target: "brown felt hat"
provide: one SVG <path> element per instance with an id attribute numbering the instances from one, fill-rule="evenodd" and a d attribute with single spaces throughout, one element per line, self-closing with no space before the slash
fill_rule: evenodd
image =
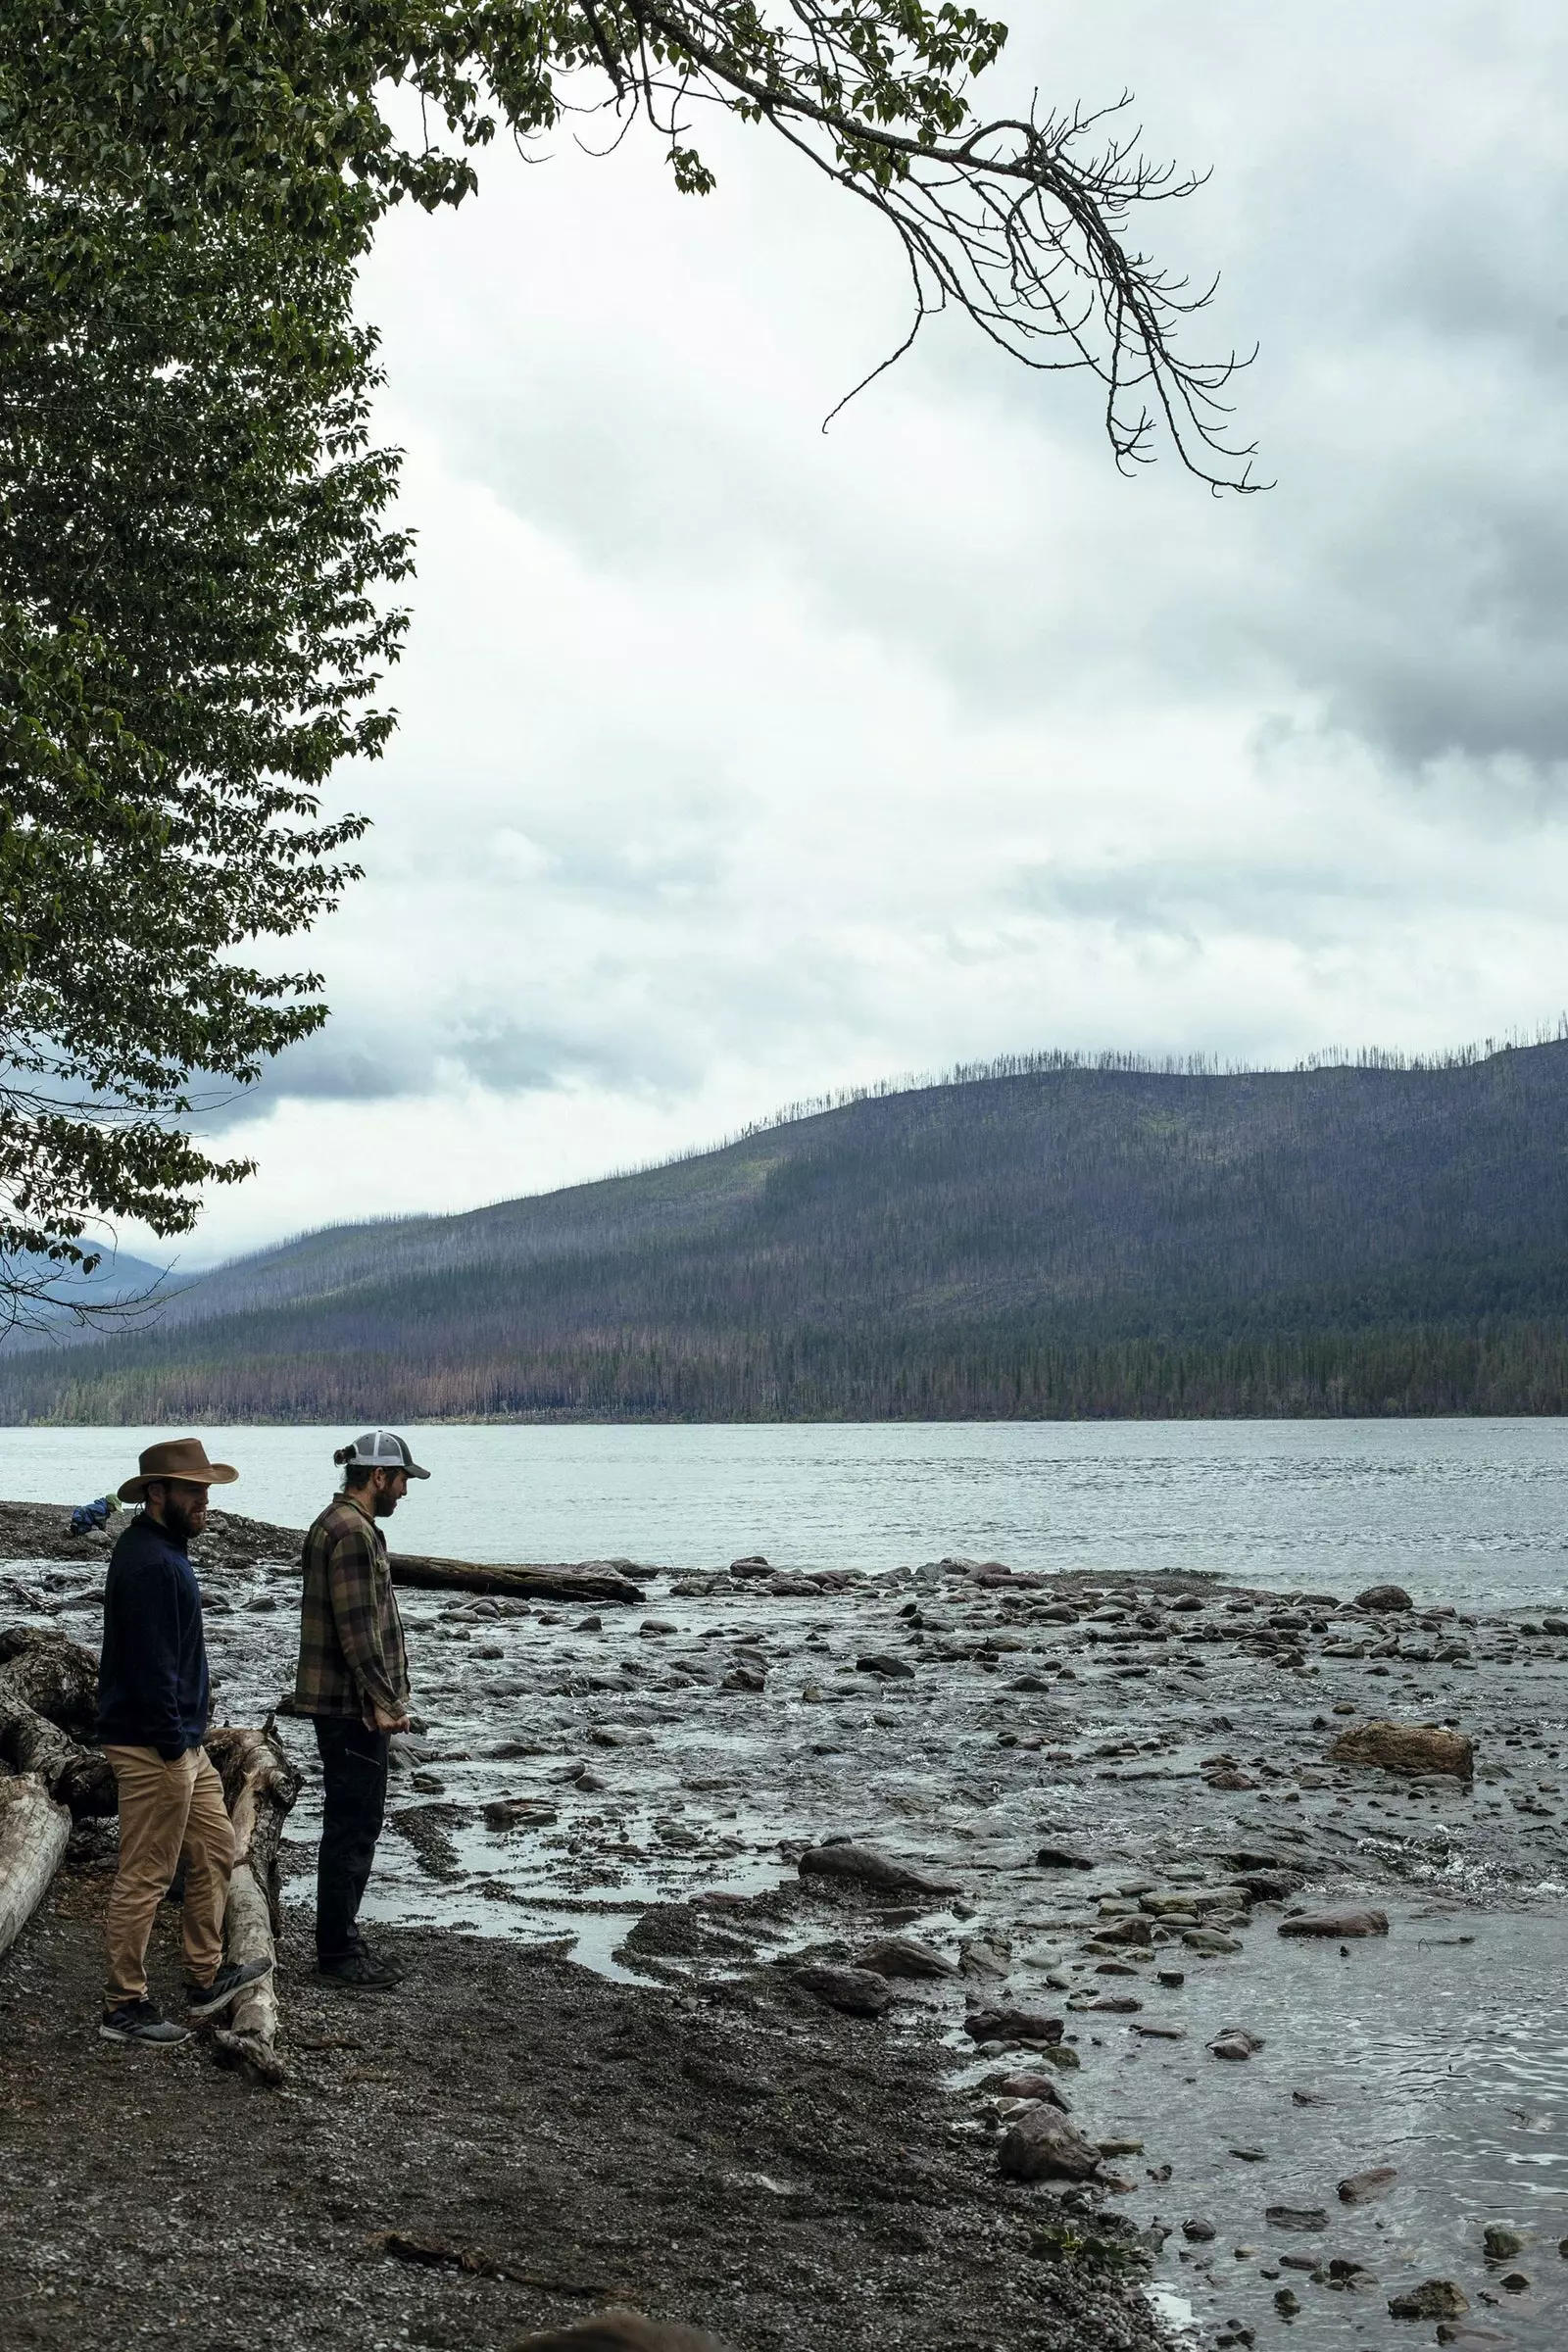
<path id="1" fill-rule="evenodd" d="M 142 1500 L 148 1484 L 157 1480 L 179 1480 L 208 1487 L 234 1483 L 240 1475 L 233 1466 L 209 1461 L 203 1443 L 195 1437 L 158 1443 L 140 1452 L 138 1474 L 119 1485 L 118 1494 L 122 1503 Z"/>

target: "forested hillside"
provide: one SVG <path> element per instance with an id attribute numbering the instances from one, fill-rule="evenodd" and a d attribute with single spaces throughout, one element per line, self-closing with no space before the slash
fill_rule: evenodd
<path id="1" fill-rule="evenodd" d="M 1348 1067 L 1213 1076 L 1061 1063 L 874 1097 L 785 1123 L 662 1168 L 470 1212 L 322 1232 L 206 1277 L 143 1331 L 0 1357 L 0 1417 L 108 1421 L 268 1419 L 362 1423 L 376 1417 L 853 1418 L 1565 1411 L 1568 1400 L 1568 1041 L 1428 1068 Z"/>

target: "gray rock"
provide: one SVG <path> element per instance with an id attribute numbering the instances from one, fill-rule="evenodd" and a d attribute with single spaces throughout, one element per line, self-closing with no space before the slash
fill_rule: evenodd
<path id="1" fill-rule="evenodd" d="M 1245 2062 L 1265 2045 L 1261 2039 L 1239 2028 L 1225 2030 L 1206 2045 L 1210 2053 L 1219 2059 L 1231 2062 Z"/>
<path id="2" fill-rule="evenodd" d="M 1525 2251 L 1525 2237 L 1519 2232 L 1506 2225 L 1490 2225 L 1484 2230 L 1484 2248 L 1487 2259 L 1493 2262 L 1507 2260 Z"/>
<path id="3" fill-rule="evenodd" d="M 887 1653 L 867 1652 L 858 1656 L 856 1661 L 857 1671 L 873 1674 L 884 1680 L 914 1679 L 915 1668 L 906 1660 Z"/>
<path id="4" fill-rule="evenodd" d="M 1414 1607 L 1411 1596 L 1405 1590 L 1395 1585 L 1387 1584 L 1368 1588 L 1355 1596 L 1355 1606 L 1364 1611 L 1383 1613 L 1409 1611 Z"/>
<path id="5" fill-rule="evenodd" d="M 518 1827 L 552 1823 L 558 1818 L 558 1808 L 552 1802 L 532 1796 L 521 1795 L 488 1801 L 482 1808 L 482 1817 L 486 1826 L 493 1830 L 507 1830 Z"/>
<path id="6" fill-rule="evenodd" d="M 1149 1948 L 1152 1942 L 1153 1928 L 1151 1920 L 1140 1913 L 1096 1925 L 1094 1939 L 1097 1943 Z"/>
<path id="7" fill-rule="evenodd" d="M 1305 2232 L 1325 2230 L 1329 2224 L 1327 2210 L 1320 2208 L 1297 2208 L 1281 2205 L 1267 2207 L 1264 2219 L 1272 2229 Z"/>
<path id="8" fill-rule="evenodd" d="M 1444 1775 L 1470 1782 L 1474 1773 L 1474 1746 L 1468 1736 L 1443 1727 L 1378 1721 L 1359 1725 L 1341 1734 L 1327 1749 L 1328 1760 L 1379 1769 L 1406 1776 Z"/>
<path id="9" fill-rule="evenodd" d="M 956 1891 L 956 1882 L 932 1876 L 868 1847 L 842 1840 L 807 1849 L 798 1859 L 798 1870 L 803 1877 L 817 1876 L 864 1884 L 874 1886 L 942 1896 Z"/>
<path id="10" fill-rule="evenodd" d="M 821 1963 L 808 1965 L 796 1970 L 796 1981 L 803 1988 L 827 2005 L 848 2014 L 869 2017 L 879 2017 L 891 2004 L 895 1996 L 884 1977 L 863 1969 Z"/>
<path id="11" fill-rule="evenodd" d="M 1238 1884 L 1250 1900 L 1261 1902 L 1278 1902 L 1286 1900 L 1298 1891 L 1304 1882 L 1301 1874 L 1296 1871 L 1250 1871 L 1239 1879 Z"/>
<path id="12" fill-rule="evenodd" d="M 1065 2021 L 1039 2013 L 1010 2008 L 983 2007 L 969 2012 L 964 2021 L 964 2031 L 975 2041 L 1030 2041 L 1054 2044 L 1061 2042 Z"/>
<path id="13" fill-rule="evenodd" d="M 962 1941 L 959 1947 L 961 1972 L 965 1975 L 1004 1980 L 1009 1975 L 1011 1964 L 1011 1946 L 1008 1940 L 993 1932 L 989 1935 L 973 1936 Z"/>
<path id="14" fill-rule="evenodd" d="M 1398 2178 L 1397 2170 L 1390 2165 L 1369 2169 L 1341 2180 L 1337 2192 L 1341 2201 L 1348 2205 L 1366 2204 L 1387 2193 Z M 1296 2097 L 1299 2100 L 1304 2095 L 1297 2092 Z"/>
<path id="15" fill-rule="evenodd" d="M 1026 2180 L 1045 2179 L 1088 2180 L 1099 2174 L 1102 2160 L 1100 2150 L 1082 2135 L 1068 2118 L 1051 2106 L 1040 2106 L 1016 2121 L 1004 2137 L 999 2152 L 1000 2170 L 1008 2178 Z"/>
<path id="16" fill-rule="evenodd" d="M 993 2083 L 997 2095 L 1005 2098 L 1037 2100 L 1066 2112 L 1066 2101 L 1055 2082 L 1048 2076 L 1032 2071 L 1019 2071 L 1008 2074 Z"/>
<path id="17" fill-rule="evenodd" d="M 1389 1922 L 1386 1913 L 1375 1909 L 1302 1914 L 1281 1921 L 1277 1932 L 1280 1936 L 1290 1938 L 1332 1938 L 1342 1940 L 1389 1935 Z"/>
<path id="18" fill-rule="evenodd" d="M 859 1955 L 856 1965 L 885 1978 L 917 1980 L 950 1978 L 957 1974 L 956 1966 L 932 1947 L 917 1939 L 893 1936 L 880 1939 Z"/>
<path id="19" fill-rule="evenodd" d="M 1468 2299 L 1457 2283 L 1447 2279 L 1433 2278 L 1424 2281 L 1415 2288 L 1390 2298 L 1388 2308 L 1392 2317 L 1414 2320 L 1450 2320 L 1462 2317 L 1469 2309 Z"/>

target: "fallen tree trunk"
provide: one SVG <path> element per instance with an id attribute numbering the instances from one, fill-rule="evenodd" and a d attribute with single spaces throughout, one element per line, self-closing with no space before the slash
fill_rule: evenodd
<path id="1" fill-rule="evenodd" d="M 393 1584 L 414 1589 L 583 1601 L 590 1600 L 633 1604 L 645 1599 L 644 1592 L 624 1573 L 622 1563 L 608 1561 L 548 1565 L 477 1564 L 421 1555 L 390 1554 L 389 1563 Z"/>
<path id="2" fill-rule="evenodd" d="M 51 1797 L 76 1817 L 107 1816 L 117 1811 L 117 1790 L 112 1767 L 102 1751 L 82 1747 L 66 1736 L 52 1721 L 10 1693 L 4 1677 L 0 1675 L 0 1757 L 18 1773 L 37 1777 Z"/>
<path id="3" fill-rule="evenodd" d="M 224 1920 L 225 1952 L 230 1963 L 265 1958 L 275 1962 L 275 1942 L 281 1927 L 277 1854 L 283 1824 L 299 1790 L 300 1779 L 272 1735 L 270 1723 L 262 1730 L 227 1727 L 208 1734 L 206 1749 L 221 1780 L 234 1833 L 235 1858 Z M 246 2066 L 269 2082 L 281 2081 L 282 2069 L 274 2050 L 278 2022 L 274 1973 L 270 1973 L 244 1991 L 228 2015 L 228 2023 L 215 2034 L 215 2043 L 227 2062 Z"/>
<path id="4" fill-rule="evenodd" d="M 79 1744 L 95 1728 L 97 1696 L 97 1660 L 91 1652 L 52 1628 L 23 1627 L 0 1633 L 0 1757 L 19 1773 L 36 1775 L 53 1798 L 78 1817 L 111 1815 L 118 1805 L 113 1771 L 102 1751 Z"/>
<path id="5" fill-rule="evenodd" d="M 71 1831 L 71 1817 L 36 1777 L 0 1775 L 0 1954 L 8 1950 L 40 1902 L 64 1855 Z"/>
<path id="6" fill-rule="evenodd" d="M 21 1626 L 0 1633 L 0 1688 L 51 1721 L 75 1741 L 90 1740 L 96 1732 L 98 1659 L 94 1653 L 52 1627 Z"/>

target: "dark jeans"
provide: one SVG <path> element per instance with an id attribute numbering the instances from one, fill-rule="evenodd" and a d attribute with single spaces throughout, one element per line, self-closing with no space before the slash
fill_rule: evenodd
<path id="1" fill-rule="evenodd" d="M 323 1772 L 323 1822 L 318 1856 L 316 1937 L 319 1961 L 340 1962 L 361 1947 L 357 1919 L 383 1821 L 388 1776 L 389 1737 L 349 1719 L 317 1717 L 315 1727 Z"/>

